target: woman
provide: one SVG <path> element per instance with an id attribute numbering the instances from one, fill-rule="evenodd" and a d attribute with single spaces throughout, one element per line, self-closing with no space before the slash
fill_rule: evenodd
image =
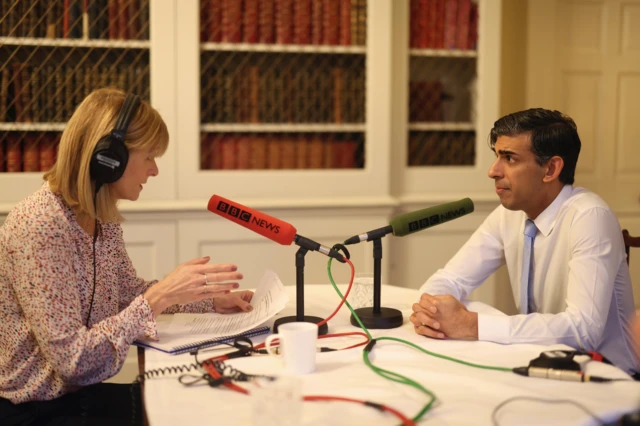
<path id="1" fill-rule="evenodd" d="M 208 256 L 183 263 L 161 281 L 147 282 L 137 276 L 125 249 L 117 204 L 120 199 L 136 200 L 148 178 L 159 174 L 155 159 L 166 151 L 169 136 L 165 124 L 155 108 L 131 95 L 125 100 L 125 93 L 114 89 L 100 89 L 90 94 L 78 107 L 63 132 L 56 163 L 44 176 L 45 183 L 40 190 L 18 204 L 9 214 L 0 230 L 0 311 L 3 315 L 0 330 L 0 424 L 91 424 L 141 424 L 140 386 L 100 383 L 119 372 L 134 339 L 157 338 L 155 318 L 162 312 L 227 312 L 249 311 L 252 293 L 248 291 L 230 292 L 242 277 L 234 264 L 208 264 Z M 102 177 L 92 169 L 101 139 L 110 134 L 123 117 L 125 123 L 122 127 L 128 160 L 122 162 L 120 176 L 115 182 L 102 185 Z"/>

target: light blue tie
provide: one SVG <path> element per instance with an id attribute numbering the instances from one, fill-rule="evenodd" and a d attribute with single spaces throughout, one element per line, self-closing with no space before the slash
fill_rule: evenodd
<path id="1" fill-rule="evenodd" d="M 521 314 L 525 314 L 536 311 L 533 294 L 532 284 L 533 284 L 531 267 L 533 258 L 533 243 L 538 230 L 535 224 L 530 218 L 526 220 L 524 232 L 524 243 L 521 280 L 520 311 Z"/>

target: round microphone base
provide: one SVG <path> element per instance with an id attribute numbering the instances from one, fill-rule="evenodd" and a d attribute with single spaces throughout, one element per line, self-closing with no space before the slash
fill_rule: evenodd
<path id="1" fill-rule="evenodd" d="M 295 316 L 288 316 L 277 319 L 274 323 L 273 329 L 273 333 L 277 333 L 278 327 L 283 324 L 288 323 L 294 322 L 298 322 L 297 317 Z M 319 317 L 314 316 L 310 316 L 304 315 L 304 322 L 314 323 L 317 324 L 324 319 Z M 328 333 L 328 326 L 326 323 L 321 326 L 319 326 L 318 331 L 318 335 L 324 335 Z"/>
<path id="2" fill-rule="evenodd" d="M 381 307 L 379 313 L 374 313 L 374 307 L 363 307 L 355 310 L 360 319 L 365 327 L 369 329 L 388 329 L 400 327 L 403 323 L 403 317 L 402 312 L 396 309 Z M 350 320 L 351 324 L 359 328 L 359 325 L 352 313 Z"/>

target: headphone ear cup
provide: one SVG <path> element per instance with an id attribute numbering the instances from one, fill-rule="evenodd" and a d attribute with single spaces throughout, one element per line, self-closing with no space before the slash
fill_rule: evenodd
<path id="1" fill-rule="evenodd" d="M 123 174 L 127 166 L 129 154 L 125 144 L 116 138 L 112 138 L 111 135 L 107 135 L 98 142 L 94 150 L 90 163 L 90 177 L 99 184 L 112 183 L 118 180 Z"/>

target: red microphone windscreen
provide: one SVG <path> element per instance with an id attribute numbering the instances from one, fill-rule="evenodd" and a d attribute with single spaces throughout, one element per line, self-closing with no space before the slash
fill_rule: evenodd
<path id="1" fill-rule="evenodd" d="M 266 214 L 229 200 L 217 195 L 213 195 L 208 204 L 208 210 L 274 241 L 283 245 L 291 245 L 297 232 L 296 228 L 290 224 Z"/>

